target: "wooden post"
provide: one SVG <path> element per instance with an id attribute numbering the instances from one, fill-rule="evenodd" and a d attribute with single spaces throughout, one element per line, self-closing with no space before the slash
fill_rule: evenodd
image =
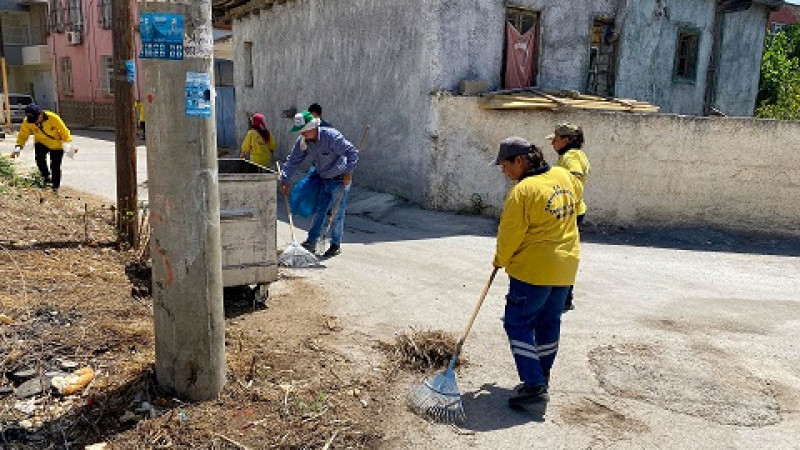
<path id="1" fill-rule="evenodd" d="M 4 42 L 2 32 L 2 21 L 0 21 L 0 70 L 2 73 L 2 87 L 4 95 L 4 100 L 3 104 L 5 121 L 6 132 L 10 135 L 13 131 L 10 110 L 9 93 L 7 77 L 7 68 L 5 54 Z"/>
<path id="2" fill-rule="evenodd" d="M 116 175 L 117 205 L 119 214 L 118 227 L 118 241 L 127 243 L 131 248 L 138 244 L 138 209 L 136 159 L 136 118 L 134 108 L 134 82 L 129 80 L 126 62 L 134 60 L 133 29 L 134 22 L 130 0 L 112 0 L 113 58 L 114 75 L 113 86 L 115 113 Z"/>

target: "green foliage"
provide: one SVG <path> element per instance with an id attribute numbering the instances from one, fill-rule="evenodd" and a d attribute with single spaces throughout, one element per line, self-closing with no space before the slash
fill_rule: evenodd
<path id="1" fill-rule="evenodd" d="M 761 66 L 761 75 L 756 114 L 757 117 L 790 120 L 800 120 L 800 26 L 796 25 L 787 28 L 772 36 L 768 36 Z"/>
<path id="2" fill-rule="evenodd" d="M 32 170 L 26 174 L 20 174 L 17 170 L 15 163 L 12 159 L 4 155 L 0 155 L 0 184 L 3 188 L 1 192 L 6 193 L 9 187 L 30 187 L 35 186 L 40 187 L 44 187 L 44 181 L 37 169 Z"/>

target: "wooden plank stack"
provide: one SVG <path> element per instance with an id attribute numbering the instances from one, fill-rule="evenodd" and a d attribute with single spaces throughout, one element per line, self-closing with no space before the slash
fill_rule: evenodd
<path id="1" fill-rule="evenodd" d="M 582 94 L 576 91 L 547 92 L 533 88 L 524 88 L 511 90 L 488 93 L 481 95 L 478 105 L 483 109 L 506 110 L 555 110 L 585 109 L 628 112 L 635 113 L 657 113 L 660 108 L 647 102 L 630 99 L 622 99 Z"/>

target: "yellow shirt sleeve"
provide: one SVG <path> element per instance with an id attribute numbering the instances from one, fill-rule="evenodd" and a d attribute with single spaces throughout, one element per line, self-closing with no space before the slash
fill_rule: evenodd
<path id="1" fill-rule="evenodd" d="M 17 145 L 23 147 L 27 141 L 30 135 L 31 131 L 30 129 L 31 125 L 27 121 L 26 117 L 20 127 L 17 139 Z"/>
<path id="2" fill-rule="evenodd" d="M 249 130 L 246 135 L 244 139 L 241 147 L 242 153 L 247 154 L 251 152 L 252 148 L 252 130 Z"/>
<path id="3" fill-rule="evenodd" d="M 529 225 L 525 212 L 523 198 L 517 184 L 509 193 L 504 206 L 498 230 L 496 252 L 493 264 L 498 267 L 506 267 L 510 262 L 512 257 L 518 250 L 528 230 Z"/>
<path id="4" fill-rule="evenodd" d="M 571 152 L 568 152 L 563 156 L 561 161 L 559 161 L 559 165 L 564 168 L 577 178 L 581 183 L 585 183 L 587 175 L 585 171 L 584 167 L 579 157 Z"/>

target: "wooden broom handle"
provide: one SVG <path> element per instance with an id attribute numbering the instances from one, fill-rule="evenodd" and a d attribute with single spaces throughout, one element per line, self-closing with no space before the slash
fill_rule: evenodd
<path id="1" fill-rule="evenodd" d="M 283 194 L 286 205 L 290 228 L 290 232 L 293 242 L 296 240 L 295 237 L 293 222 L 288 196 L 285 194 Z M 275 161 L 278 172 L 279 180 L 280 184 L 280 178 L 282 174 L 280 163 L 277 161 Z"/>
<path id="2" fill-rule="evenodd" d="M 499 267 L 494 267 L 494 268 L 483 290 L 477 303 L 470 319 L 457 345 L 456 351 L 456 355 L 460 354 L 461 348 L 467 336 L 470 331 L 485 298 L 498 271 Z"/>

